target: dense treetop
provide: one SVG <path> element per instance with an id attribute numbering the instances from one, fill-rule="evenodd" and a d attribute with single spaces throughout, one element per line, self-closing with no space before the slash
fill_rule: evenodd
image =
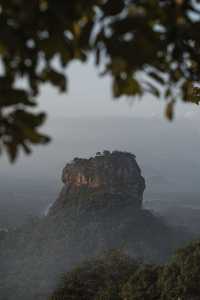
<path id="1" fill-rule="evenodd" d="M 187 300 L 198 300 L 200 293 L 200 268 L 199 264 L 200 256 L 200 240 L 192 243 L 178 252 L 169 263 L 163 266 L 153 265 L 145 265 L 135 262 L 130 258 L 116 252 L 110 254 L 100 259 L 91 261 L 85 264 L 71 272 L 67 273 L 63 278 L 60 285 L 48 300 L 74 299 L 100 300 L 170 300 L 174 299 Z"/>
<path id="2" fill-rule="evenodd" d="M 76 59 L 85 63 L 90 55 L 95 56 L 97 66 L 101 66 L 102 75 L 109 74 L 113 80 L 113 97 L 128 96 L 141 96 L 149 93 L 167 101 L 166 114 L 169 119 L 173 119 L 173 108 L 175 103 L 179 98 L 186 102 L 199 103 L 200 46 L 200 8 L 197 0 L 75 0 L 71 1 L 61 0 L 0 0 L 0 142 L 0 149 L 6 149 L 11 159 L 15 160 L 19 148 L 23 148 L 26 153 L 30 153 L 32 144 L 46 143 L 50 139 L 38 132 L 38 127 L 42 124 L 45 118 L 45 113 L 35 113 L 32 107 L 37 105 L 36 100 L 42 85 L 48 82 L 64 93 L 67 88 L 67 77 L 66 72 L 68 64 Z M 24 88 L 20 87 L 19 83 L 22 78 L 26 84 Z"/>

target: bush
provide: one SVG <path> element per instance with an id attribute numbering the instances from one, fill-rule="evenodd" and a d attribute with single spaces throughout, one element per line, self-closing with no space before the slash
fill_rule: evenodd
<path id="1" fill-rule="evenodd" d="M 50 300 L 91 300 L 121 300 L 121 288 L 131 275 L 136 271 L 137 267 L 136 262 L 128 257 L 117 252 L 113 252 L 101 258 L 94 260 L 89 261 L 83 264 L 78 268 L 74 269 L 73 271 L 66 274 L 61 281 L 61 285 L 58 288 L 49 299 Z"/>
<path id="2" fill-rule="evenodd" d="M 161 299 L 166 300 L 177 299 L 186 300 L 190 299 L 195 300 L 200 300 L 200 241 L 197 241 L 190 244 L 189 246 L 179 250 L 172 260 L 164 269 L 160 278 L 160 284 L 162 291 L 162 295 Z"/>
<path id="3" fill-rule="evenodd" d="M 160 290 L 158 284 L 159 277 L 162 270 L 162 268 L 157 266 L 149 265 L 145 266 L 141 265 L 138 269 L 130 278 L 126 284 L 124 286 L 122 292 L 122 299 L 131 300 L 160 300 Z"/>
<path id="4" fill-rule="evenodd" d="M 200 241 L 192 243 L 187 247 L 178 251 L 170 263 L 164 266 L 148 265 L 139 264 L 130 258 L 117 252 L 113 252 L 100 259 L 92 260 L 85 263 L 71 272 L 67 273 L 63 278 L 61 285 L 50 298 L 50 300 L 139 300 L 175 300 L 179 299 L 184 300 L 200 300 Z"/>

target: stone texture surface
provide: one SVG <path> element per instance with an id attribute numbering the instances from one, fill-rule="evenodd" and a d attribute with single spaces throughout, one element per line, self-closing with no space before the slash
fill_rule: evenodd
<path id="1" fill-rule="evenodd" d="M 113 151 L 114 152 L 105 151 L 102 153 L 97 153 L 96 156 L 87 159 L 75 158 L 72 162 L 67 164 L 63 170 L 62 179 L 64 186 L 57 200 L 51 208 L 49 212 L 50 215 L 54 215 L 62 209 L 72 207 L 76 208 L 77 212 L 81 213 L 86 210 L 100 208 L 104 209 L 113 208 L 116 206 L 130 206 L 134 208 L 142 208 L 143 193 L 145 188 L 145 181 L 141 174 L 141 171 L 133 154 L 127 152 Z"/>

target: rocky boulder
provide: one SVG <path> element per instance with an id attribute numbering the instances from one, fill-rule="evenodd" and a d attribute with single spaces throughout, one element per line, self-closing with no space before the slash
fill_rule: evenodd
<path id="1" fill-rule="evenodd" d="M 113 210 L 116 207 L 127 207 L 135 209 L 140 209 L 142 206 L 143 194 L 145 187 L 145 181 L 141 174 L 141 171 L 136 161 L 136 157 L 132 154 L 127 152 L 112 151 L 114 152 L 105 151 L 102 153 L 98 152 L 95 157 L 92 157 L 88 159 L 76 158 L 71 162 L 66 165 L 63 171 L 62 179 L 64 186 L 57 200 L 51 208 L 48 215 L 54 215 L 61 210 L 65 209 L 74 208 L 78 215 L 86 211 L 99 209 L 108 210 L 110 206 Z"/>

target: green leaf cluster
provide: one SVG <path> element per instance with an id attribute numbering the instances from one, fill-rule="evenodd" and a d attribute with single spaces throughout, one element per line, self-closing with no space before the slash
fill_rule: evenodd
<path id="1" fill-rule="evenodd" d="M 66 69 L 71 62 L 77 60 L 85 63 L 90 56 L 94 56 L 97 64 L 104 70 L 101 74 L 109 74 L 113 81 L 113 97 L 130 96 L 140 96 L 148 94 L 167 100 L 166 116 L 171 120 L 174 115 L 174 105 L 178 98 L 186 102 L 199 104 L 200 42 L 199 36 L 200 26 L 200 10 L 197 4 L 198 1 L 186 0 L 161 1 L 153 0 L 78 0 L 71 1 L 61 0 L 9 0 L 0 0 L 0 63 L 1 67 L 0 88 L 0 149 L 7 149 L 9 154 L 12 159 L 15 155 L 9 153 L 9 149 L 18 148 L 22 145 L 14 136 L 17 129 L 20 141 L 23 140 L 23 130 L 19 130 L 19 124 L 13 118 L 11 130 L 5 126 L 10 127 L 10 118 L 16 114 L 19 109 L 32 119 L 23 123 L 25 127 L 30 129 L 32 133 L 41 137 L 37 143 L 44 142 L 45 137 L 38 133 L 38 128 L 32 125 L 39 117 L 34 114 L 31 108 L 33 104 L 37 105 L 36 99 L 40 92 L 41 86 L 48 82 L 64 93 L 67 88 L 67 80 Z M 27 84 L 23 89 L 16 89 L 17 85 L 22 78 Z M 11 146 L 5 147 L 7 139 L 12 140 Z M 27 137 L 32 144 L 32 137 Z"/>
<path id="2" fill-rule="evenodd" d="M 119 253 L 105 256 L 105 257 L 87 262 L 78 268 L 66 274 L 62 279 L 61 284 L 49 299 L 52 300 L 62 300 L 66 299 L 71 300 L 77 300 L 81 299 L 86 300 L 159 300 L 169 300 L 176 299 L 187 300 L 191 299 L 198 300 L 200 296 L 200 240 L 178 251 L 177 253 L 168 264 L 162 266 L 154 265 L 147 265 L 137 262 L 130 258 Z"/>

